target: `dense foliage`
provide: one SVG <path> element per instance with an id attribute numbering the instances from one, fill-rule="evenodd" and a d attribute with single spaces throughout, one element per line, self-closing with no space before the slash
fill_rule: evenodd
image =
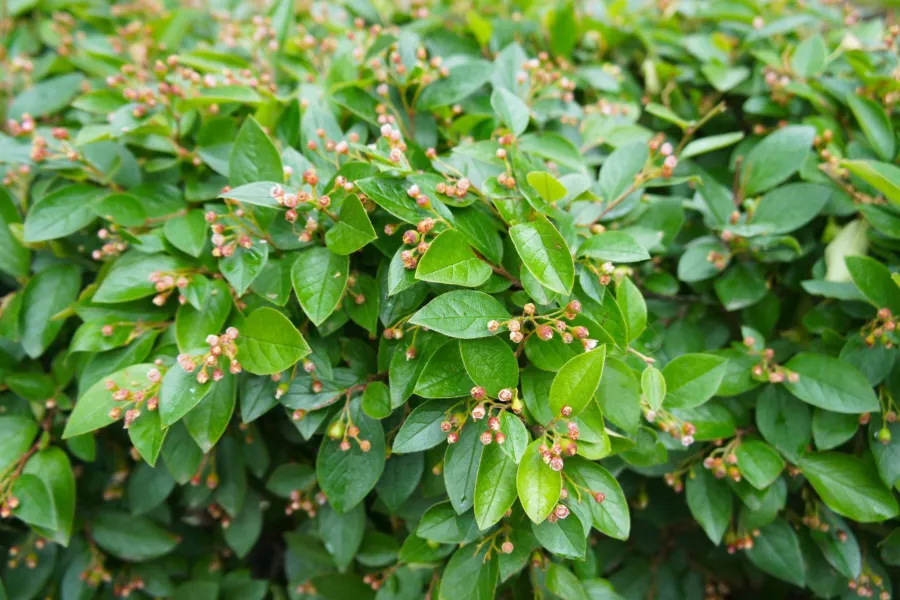
<path id="1" fill-rule="evenodd" d="M 385 0 L 195 4 L 155 1 L 4 0 L 0 14 L 3 132 L 0 136 L 0 384 L 0 540 L 7 554 L 0 595 L 13 600 L 170 597 L 187 600 L 561 598 L 566 600 L 891 597 L 900 557 L 896 487 L 900 480 L 900 368 L 895 330 L 900 304 L 900 173 L 896 131 L 900 70 L 891 13 L 836 1 L 695 0 L 399 4 Z"/>

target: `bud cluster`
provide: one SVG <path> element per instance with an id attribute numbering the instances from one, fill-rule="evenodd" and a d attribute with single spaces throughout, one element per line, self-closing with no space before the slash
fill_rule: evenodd
<path id="1" fill-rule="evenodd" d="M 705 458 L 702 464 L 705 469 L 710 470 L 717 479 L 723 479 L 727 477 L 735 482 L 739 482 L 743 479 L 740 470 L 737 466 L 737 456 L 732 452 L 733 445 L 729 445 L 727 448 L 714 451 Z"/>
<path id="2" fill-rule="evenodd" d="M 505 321 L 491 320 L 487 322 L 487 327 L 490 332 L 494 333 L 505 327 L 509 332 L 509 337 L 512 342 L 520 344 L 533 335 L 542 341 L 551 341 L 557 334 L 565 344 L 572 344 L 577 338 L 586 352 L 597 348 L 597 340 L 589 338 L 589 330 L 584 326 L 572 326 L 565 321 L 574 321 L 583 308 L 578 300 L 573 300 L 564 307 L 545 315 L 536 315 L 536 306 L 531 303 L 524 304 L 522 316 Z"/>
<path id="3" fill-rule="evenodd" d="M 753 355 L 758 355 L 760 358 L 760 362 L 752 367 L 752 377 L 758 381 L 766 381 L 770 383 L 783 383 L 786 381 L 792 384 L 798 383 L 800 379 L 799 373 L 793 372 L 778 364 L 774 361 L 775 355 L 775 351 L 771 348 L 765 348 L 760 351 L 755 349 L 756 340 L 752 337 L 748 337 L 743 340 L 743 344 L 747 347 L 748 354 Z"/>
<path id="4" fill-rule="evenodd" d="M 735 532 L 727 532 L 724 538 L 726 549 L 729 554 L 734 554 L 739 550 L 751 550 L 754 546 L 754 539 L 760 536 L 760 529 L 754 529 L 748 532 L 739 533 Z"/>
<path id="5" fill-rule="evenodd" d="M 693 444 L 695 440 L 696 427 L 690 422 L 684 421 L 668 411 L 664 409 L 652 409 L 646 402 L 642 401 L 641 409 L 645 419 L 650 423 L 654 423 L 659 430 L 670 435 L 681 442 L 683 446 L 687 447 Z"/>
<path id="6" fill-rule="evenodd" d="M 891 593 L 885 587 L 885 583 L 882 577 L 872 571 L 868 568 L 864 566 L 863 572 L 858 578 L 848 581 L 848 589 L 854 591 L 857 596 L 864 598 L 872 598 L 876 597 L 880 600 L 891 600 Z"/>
<path id="7" fill-rule="evenodd" d="M 191 279 L 189 274 L 181 271 L 166 272 L 164 271 L 154 271 L 148 277 L 149 281 L 154 284 L 154 288 L 157 293 L 152 300 L 156 306 L 163 306 L 167 301 L 171 294 L 177 290 L 179 291 L 179 303 L 184 304 L 187 300 L 185 296 L 181 293 L 190 283 Z"/>
<path id="8" fill-rule="evenodd" d="M 875 318 L 860 330 L 860 336 L 863 337 L 866 345 L 871 348 L 878 344 L 887 349 L 892 349 L 897 340 L 896 327 L 897 323 L 893 314 L 888 308 L 882 308 L 877 311 Z"/>
<path id="9" fill-rule="evenodd" d="M 346 408 L 338 419 L 331 423 L 327 430 L 328 437 L 335 441 L 340 440 L 339 447 L 340 451 L 347 452 L 352 448 L 351 439 L 356 443 L 361 451 L 365 453 L 371 451 L 371 441 L 360 438 L 360 431 L 358 426 L 354 425 Z"/>
<path id="10" fill-rule="evenodd" d="M 235 327 L 230 327 L 221 335 L 209 335 L 205 340 L 210 349 L 200 355 L 193 355 L 186 353 L 179 354 L 176 360 L 179 366 L 186 372 L 193 372 L 198 369 L 196 377 L 199 384 L 206 384 L 209 380 L 218 381 L 225 377 L 225 371 L 219 366 L 222 359 L 228 364 L 228 371 L 233 374 L 240 373 L 242 369 L 237 357 L 238 349 L 235 343 L 239 332 Z"/>
<path id="11" fill-rule="evenodd" d="M 158 407 L 159 400 L 158 396 L 165 369 L 161 360 L 156 360 L 156 367 L 148 370 L 146 376 L 147 382 L 135 381 L 130 381 L 126 387 L 121 387 L 112 379 L 106 379 L 105 386 L 117 404 L 107 413 L 110 419 L 117 420 L 124 415 L 124 428 L 128 429 L 131 425 L 141 414 L 144 408 L 150 411 L 155 411 Z"/>

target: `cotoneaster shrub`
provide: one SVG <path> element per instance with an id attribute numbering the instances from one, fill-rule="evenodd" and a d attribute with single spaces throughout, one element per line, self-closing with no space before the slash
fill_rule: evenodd
<path id="1" fill-rule="evenodd" d="M 900 76 L 893 11 L 838 2 L 711 1 L 398 4 L 384 1 L 177 4 L 12 0 L 2 4 L 4 132 L 0 138 L 0 267 L 3 291 L 0 324 L 0 540 L 7 554 L 0 597 L 16 600 L 132 597 L 188 600 L 561 598 L 566 600 L 891 597 L 900 557 L 895 488 L 900 478 L 900 369 L 895 318 L 900 314 L 900 175 L 895 127 Z"/>

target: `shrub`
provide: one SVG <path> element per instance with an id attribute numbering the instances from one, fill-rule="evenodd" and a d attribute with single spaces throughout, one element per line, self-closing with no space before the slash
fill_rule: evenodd
<path id="1" fill-rule="evenodd" d="M 0 598 L 171 597 L 185 599 L 558 597 L 563 599 L 890 597 L 900 548 L 894 488 L 900 478 L 900 369 L 894 320 L 899 313 L 900 188 L 893 110 L 899 98 L 894 21 L 841 2 L 522 3 L 520 12 L 493 3 L 400 7 L 389 2 L 222 4 L 214 12 L 167 3 L 19 2 L 7 3 L 3 31 L 5 133 L 0 136 L 0 268 L 4 293 L 0 321 L 0 501 L 8 558 Z"/>

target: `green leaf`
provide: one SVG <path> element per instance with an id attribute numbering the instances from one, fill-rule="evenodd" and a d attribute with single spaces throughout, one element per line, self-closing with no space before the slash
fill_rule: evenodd
<path id="1" fill-rule="evenodd" d="M 79 397 L 65 427 L 63 438 L 66 439 L 96 430 L 116 421 L 109 416 L 110 411 L 122 403 L 113 400 L 112 393 L 107 387 L 107 382 L 111 380 L 117 389 L 126 389 L 133 393 L 147 388 L 150 384 L 147 375 L 151 370 L 156 368 L 154 364 L 148 363 L 129 366 L 97 382 Z"/>
<path id="2" fill-rule="evenodd" d="M 595 397 L 605 417 L 617 426 L 627 431 L 632 432 L 636 430 L 639 424 L 641 416 L 640 401 L 641 385 L 632 368 L 619 359 L 609 356 L 605 360 L 604 373 Z"/>
<path id="3" fill-rule="evenodd" d="M 493 600 L 499 571 L 497 553 L 492 553 L 491 558 L 487 559 L 486 554 L 489 549 L 487 544 L 480 549 L 476 549 L 471 546 L 465 546 L 458 549 L 450 559 L 441 577 L 438 600 Z"/>
<path id="4" fill-rule="evenodd" d="M 340 449 L 340 440 L 335 440 L 326 435 L 323 439 L 316 459 L 316 473 L 320 486 L 327 496 L 329 503 L 337 512 L 342 514 L 359 504 L 374 487 L 382 473 L 385 463 L 385 450 L 384 431 L 379 421 L 370 418 L 361 410 L 359 398 L 350 402 L 349 415 L 353 423 L 360 430 L 359 439 L 368 441 L 371 446 L 369 452 L 363 452 L 358 443 L 351 440 L 351 448 L 346 451 Z"/>
<path id="5" fill-rule="evenodd" d="M 127 492 L 128 504 L 132 514 L 147 514 L 162 504 L 170 495 L 176 484 L 170 473 L 165 468 L 154 468 L 149 463 L 143 462 L 138 465 L 129 478 Z"/>
<path id="6" fill-rule="evenodd" d="M 31 445 L 38 432 L 38 426 L 30 416 L 8 415 L 10 416 L 0 416 L 0 472 L 4 472 L 24 455 Z"/>
<path id="7" fill-rule="evenodd" d="M 641 381 L 641 387 L 644 397 L 652 410 L 657 411 L 661 408 L 666 395 L 666 383 L 663 373 L 654 367 L 650 366 L 642 372 Z"/>
<path id="8" fill-rule="evenodd" d="M 745 81 L 750 76 L 750 71 L 747 67 L 741 66 L 730 66 L 717 63 L 706 63 L 701 68 L 702 73 L 714 88 L 720 92 L 726 92 L 731 90 Z"/>
<path id="9" fill-rule="evenodd" d="M 662 371 L 665 378 L 667 394 L 665 403 L 667 407 L 680 408 L 690 408 L 698 406 L 708 401 L 716 392 L 725 376 L 727 365 L 727 359 L 709 354 L 686 354 L 676 358 L 667 364 Z"/>
<path id="10" fill-rule="evenodd" d="M 509 313 L 495 298 L 485 293 L 465 290 L 457 290 L 442 294 L 437 297 L 410 318 L 409 323 L 422 326 L 453 338 L 470 339 L 489 337 L 494 334 L 488 329 L 488 324 L 491 320 L 504 321 L 511 319 Z"/>
<path id="11" fill-rule="evenodd" d="M 744 138 L 744 133 L 739 131 L 735 132 L 710 136 L 692 141 L 686 145 L 681 153 L 681 158 L 686 159 L 730 146 L 740 141 Z"/>
<path id="12" fill-rule="evenodd" d="M 37 475 L 23 474 L 13 481 L 10 495 L 20 502 L 12 514 L 27 524 L 52 530 L 57 526 L 56 517 L 50 493 L 43 481 Z"/>
<path id="13" fill-rule="evenodd" d="M 789 360 L 785 367 L 790 372 L 798 373 L 799 379 L 795 384 L 789 381 L 784 384 L 793 395 L 807 403 L 830 411 L 853 414 L 879 411 L 878 401 L 866 378 L 857 369 L 846 362 L 832 357 L 809 353 L 800 353 Z"/>
<path id="14" fill-rule="evenodd" d="M 798 75 L 803 78 L 811 78 L 818 74 L 825 68 L 827 61 L 827 48 L 824 40 L 821 35 L 815 35 L 804 40 L 796 46 L 791 57 L 791 69 Z"/>
<path id="15" fill-rule="evenodd" d="M 820 510 L 819 516 L 823 523 L 829 526 L 826 532 L 811 527 L 810 535 L 829 564 L 842 575 L 849 579 L 859 578 L 862 568 L 862 558 L 859 544 L 850 526 L 841 518 L 826 510 Z"/>
<path id="16" fill-rule="evenodd" d="M 550 389 L 549 398 L 551 411 L 554 416 L 561 416 L 563 407 L 569 407 L 571 411 L 571 418 L 577 416 L 587 405 L 592 399 L 600 383 L 606 356 L 606 345 L 597 349 L 574 357 L 566 362 L 555 376 Z"/>
<path id="17" fill-rule="evenodd" d="M 628 333 L 628 342 L 633 341 L 639 338 L 646 328 L 647 322 L 647 308 L 646 303 L 640 291 L 630 278 L 625 277 L 617 283 L 616 292 L 616 301 L 626 322 Z"/>
<path id="18" fill-rule="evenodd" d="M 530 114 L 528 106 L 516 95 L 503 87 L 495 88 L 491 96 L 491 107 L 503 123 L 509 129 L 513 136 L 518 137 L 524 133 L 528 126 L 530 118 Z"/>
<path id="19" fill-rule="evenodd" d="M 504 411 L 500 416 L 501 426 L 500 430 L 506 437 L 506 442 L 500 446 L 507 455 L 518 465 L 527 447 L 531 440 L 525 425 L 521 419 L 508 411 Z"/>
<path id="20" fill-rule="evenodd" d="M 898 513 L 898 505 L 890 489 L 885 486 L 871 461 L 861 459 L 850 455 L 833 452 L 820 452 L 806 455 L 797 463 L 804 475 L 826 505 L 835 512 L 859 522 L 878 522 L 895 517 Z"/>
<path id="21" fill-rule="evenodd" d="M 900 206 L 900 168 L 891 164 L 868 160 L 844 160 L 840 164 L 849 170 L 851 174 L 857 176 L 883 194 L 887 200 L 896 206 Z"/>
<path id="22" fill-rule="evenodd" d="M 470 540 L 472 535 L 477 532 L 475 525 L 473 512 L 467 511 L 459 515 L 449 501 L 443 501 L 430 507 L 421 518 L 415 533 L 418 537 L 434 542 L 453 544 L 463 543 Z"/>
<path id="23" fill-rule="evenodd" d="M 806 570 L 798 537 L 794 531 L 786 521 L 780 519 L 761 529 L 760 535 L 754 541 L 754 545 L 747 553 L 748 558 L 756 567 L 769 574 L 802 588 L 806 581 Z"/>
<path id="24" fill-rule="evenodd" d="M 592 517 L 592 524 L 599 531 L 615 539 L 626 540 L 629 535 L 631 523 L 628 502 L 616 478 L 603 466 L 580 456 L 565 459 L 565 474 L 576 484 L 583 488 L 580 502 L 587 503 Z M 595 499 L 585 494 L 599 492 L 604 495 L 603 501 L 598 503 Z"/>
<path id="25" fill-rule="evenodd" d="M 176 537 L 153 522 L 149 517 L 132 515 L 107 509 L 98 513 L 91 523 L 92 538 L 101 549 L 118 558 L 132 562 L 141 562 L 155 559 L 167 554 L 177 546 L 178 542 Z"/>
<path id="26" fill-rule="evenodd" d="M 496 397 L 501 389 L 514 389 L 518 387 L 519 369 L 515 354 L 508 344 L 498 337 L 492 337 L 472 340 L 463 340 L 459 342 L 460 353 L 466 372 L 475 384 L 484 388 L 490 397 Z"/>
<path id="27" fill-rule="evenodd" d="M 425 110 L 440 106 L 448 106 L 460 102 L 488 82 L 493 72 L 493 64 L 482 60 L 464 60 L 451 67 L 448 76 L 431 83 L 422 90 L 417 103 L 417 109 Z"/>
<path id="28" fill-rule="evenodd" d="M 412 185 L 405 179 L 383 177 L 379 176 L 356 181 L 356 187 L 365 195 L 393 216 L 413 225 L 417 225 L 419 221 L 426 217 L 434 217 L 431 213 L 418 207 L 414 199 L 409 196 L 407 191 Z"/>
<path id="29" fill-rule="evenodd" d="M 368 215 L 357 195 L 351 194 L 345 198 L 340 210 L 339 219 L 332 228 L 328 230 L 325 236 L 326 245 L 331 252 L 338 255 L 346 255 L 355 252 L 377 238 L 376 234 Z"/>
<path id="30" fill-rule="evenodd" d="M 544 286 L 558 293 L 569 294 L 574 283 L 574 263 L 568 247 L 564 239 L 545 216 L 538 214 L 533 222 L 514 225 L 509 231 L 509 235 L 526 268 Z"/>
<path id="31" fill-rule="evenodd" d="M 158 409 L 163 426 L 169 426 L 178 421 L 198 404 L 210 391 L 215 384 L 211 376 L 205 384 L 198 383 L 197 377 L 199 368 L 189 373 L 178 365 L 173 365 L 164 376 L 160 387 Z"/>
<path id="32" fill-rule="evenodd" d="M 451 342 L 446 344 L 431 355 L 415 386 L 415 394 L 427 398 L 455 398 L 467 395 L 473 386 L 473 382 L 466 374 L 464 365 L 461 357 L 459 345 Z"/>
<path id="33" fill-rule="evenodd" d="M 748 226 L 752 232 L 758 232 L 765 235 L 777 235 L 789 233 L 803 227 L 819 214 L 832 197 L 832 190 L 824 185 L 809 183 L 793 183 L 780 186 L 769 191 L 762 197 L 748 222 Z"/>
<path id="34" fill-rule="evenodd" d="M 566 518 L 553 522 L 546 520 L 539 524 L 532 524 L 532 530 L 539 543 L 552 554 L 565 558 L 580 560 L 584 558 L 587 545 L 584 527 L 580 521 L 577 513 L 573 512 Z"/>
<path id="35" fill-rule="evenodd" d="M 773 448 L 764 442 L 757 440 L 749 440 L 741 443 L 735 452 L 737 459 L 737 465 L 743 477 L 757 489 L 764 489 L 773 483 L 780 474 L 785 465 L 784 461 Z"/>
<path id="36" fill-rule="evenodd" d="M 517 486 L 519 499 L 528 517 L 535 523 L 543 522 L 559 501 L 562 484 L 561 473 L 553 470 L 543 462 L 539 448 L 545 441 L 540 438 L 530 444 L 523 455 L 517 470 Z"/>
<path id="37" fill-rule="evenodd" d="M 375 381 L 366 385 L 362 399 L 362 410 L 369 416 L 375 419 L 384 419 L 392 413 L 390 392 L 387 386 L 383 383 L 379 381 Z"/>
<path id="38" fill-rule="evenodd" d="M 896 154 L 895 135 L 891 121 L 884 109 L 874 101 L 864 97 L 849 93 L 846 98 L 848 105 L 870 144 L 881 159 L 888 162 L 892 162 Z"/>
<path id="39" fill-rule="evenodd" d="M 813 409 L 812 429 L 813 439 L 818 450 L 829 450 L 840 446 L 855 435 L 859 427 L 859 419 L 857 415 L 837 413 L 819 408 Z"/>
<path id="40" fill-rule="evenodd" d="M 150 276 L 155 273 L 171 273 L 178 270 L 183 266 L 180 261 L 170 256 L 162 254 L 145 254 L 133 251 L 125 254 L 115 261 L 93 296 L 92 301 L 96 303 L 107 304 L 112 304 L 130 301 L 156 294 L 155 284 L 150 281 Z"/>
<path id="41" fill-rule="evenodd" d="M 175 320 L 175 334 L 179 350 L 183 352 L 207 351 L 208 347 L 206 340 L 207 336 L 221 334 L 233 306 L 230 287 L 223 281 L 215 280 L 211 283 L 209 292 L 201 305 L 200 310 L 189 304 L 179 305 Z"/>
<path id="42" fill-rule="evenodd" d="M 811 126 L 789 125 L 770 134 L 754 147 L 746 156 L 742 166 L 741 179 L 745 195 L 751 196 L 764 192 L 785 181 L 801 167 L 811 147 L 816 130 Z"/>
<path id="43" fill-rule="evenodd" d="M 33 475 L 41 479 L 49 491 L 54 513 L 55 527 L 51 529 L 37 528 L 40 534 L 53 541 L 64 546 L 69 546 L 75 515 L 76 491 L 75 477 L 68 457 L 64 451 L 57 447 L 51 446 L 38 452 L 28 460 L 22 472 L 26 475 Z"/>
<path id="44" fill-rule="evenodd" d="M 725 482 L 716 478 L 711 471 L 696 465 L 691 470 L 686 479 L 685 486 L 687 503 L 693 517 L 700 525 L 709 538 L 715 545 L 719 545 L 731 521 L 733 509 L 733 502 L 731 490 Z"/>
<path id="45" fill-rule="evenodd" d="M 542 199 L 548 203 L 552 204 L 560 200 L 566 196 L 567 191 L 565 186 L 549 173 L 542 171 L 532 171 L 527 174 L 526 179 L 529 185 L 532 186 Z"/>
<path id="46" fill-rule="evenodd" d="M 191 436 L 204 453 L 208 453 L 223 435 L 229 424 L 235 407 L 237 386 L 235 376 L 226 375 L 219 383 L 213 386 L 208 394 L 190 411 L 183 417 L 183 421 Z"/>
<path id="47" fill-rule="evenodd" d="M 272 194 L 273 187 L 280 184 L 275 181 L 256 181 L 238 186 L 225 192 L 221 193 L 219 197 L 235 200 L 242 203 L 272 208 L 280 208 L 282 207 Z M 282 180 L 279 176 L 278 181 Z"/>
<path id="48" fill-rule="evenodd" d="M 416 279 L 437 283 L 467 287 L 476 287 L 482 284 L 490 277 L 492 270 L 488 264 L 479 259 L 469 246 L 464 236 L 453 230 L 446 230 L 430 243 L 428 249 L 419 262 L 415 274 Z"/>
<path id="49" fill-rule="evenodd" d="M 243 368 L 249 372 L 260 375 L 268 375 L 281 372 L 289 368 L 311 351 L 303 337 L 286 316 L 277 310 L 263 307 L 251 313 L 244 323 L 236 341 L 238 348 L 238 358 Z"/>
<path id="50" fill-rule="evenodd" d="M 0 270 L 16 278 L 23 278 L 29 274 L 31 261 L 31 253 L 11 232 L 10 227 L 20 224 L 22 220 L 9 192 L 4 189 L 0 189 Z"/>
<path id="51" fill-rule="evenodd" d="M 585 591 L 584 587 L 578 577 L 567 568 L 557 563 L 551 562 L 548 566 L 545 581 L 548 590 L 557 596 L 569 600 L 590 600 L 591 596 Z"/>
<path id="52" fill-rule="evenodd" d="M 32 117 L 37 118 L 53 114 L 65 109 L 80 92 L 85 77 L 79 73 L 69 73 L 45 79 L 33 85 L 17 95 L 9 106 L 5 117 L 12 119 L 20 119 L 25 112 Z"/>
<path id="53" fill-rule="evenodd" d="M 349 275 L 349 257 L 336 255 L 324 247 L 314 247 L 302 251 L 298 254 L 291 271 L 291 278 L 294 289 L 301 306 L 314 325 L 319 326 L 334 312 L 344 293 Z"/>
<path id="54" fill-rule="evenodd" d="M 630 263 L 648 260 L 650 256 L 646 249 L 627 233 L 615 231 L 607 231 L 601 234 L 594 235 L 581 245 L 578 250 L 578 257 L 586 257 L 602 261 L 610 261 L 616 263 Z"/>
<path id="55" fill-rule="evenodd" d="M 332 556 L 339 571 L 344 572 L 350 565 L 362 542 L 366 520 L 366 510 L 361 504 L 342 514 L 337 513 L 330 505 L 326 504 L 322 508 L 317 517 L 318 529 L 328 551 Z"/>
<path id="56" fill-rule="evenodd" d="M 472 508 L 474 503 L 477 474 L 485 446 L 480 440 L 480 429 L 472 425 L 463 428 L 456 443 L 449 444 L 445 453 L 443 475 L 446 490 L 454 509 L 459 515 Z"/>
<path id="57" fill-rule="evenodd" d="M 132 445 L 144 461 L 151 465 L 155 465 L 163 444 L 168 432 L 168 428 L 162 428 L 159 411 L 143 409 L 137 419 L 129 426 L 128 433 Z"/>
<path id="58" fill-rule="evenodd" d="M 239 296 L 243 295 L 265 267 L 269 254 L 269 245 L 263 240 L 256 240 L 249 249 L 239 245 L 233 254 L 219 261 L 219 269 L 234 289 L 235 293 Z"/>
<path id="59" fill-rule="evenodd" d="M 456 404 L 456 400 L 436 399 L 424 403 L 414 409 L 403 423 L 394 440 L 392 450 L 394 454 L 417 452 L 435 447 L 447 439 L 447 433 L 441 430 L 440 425 L 447 418 L 450 408 Z"/>
<path id="60" fill-rule="evenodd" d="M 192 210 L 182 216 L 167 220 L 164 226 L 164 232 L 167 240 L 178 249 L 194 257 L 199 257 L 203 250 L 206 243 L 208 225 L 205 220 L 203 212 L 199 210 Z"/>
<path id="61" fill-rule="evenodd" d="M 756 409 L 756 423 L 762 436 L 789 459 L 795 461 L 802 455 L 812 438 L 810 407 L 791 396 L 781 385 L 767 385 L 758 398 Z"/>
<path id="62" fill-rule="evenodd" d="M 601 169 L 599 179 L 599 188 L 606 207 L 626 192 L 631 189 L 635 181 L 635 177 L 642 171 L 648 160 L 649 152 L 647 145 L 644 141 L 636 141 L 619 147 L 606 158 Z"/>
<path id="63" fill-rule="evenodd" d="M 237 134 L 229 158 L 229 184 L 233 187 L 261 181 L 282 181 L 284 176 L 280 155 L 275 146 L 256 120 L 251 116 L 246 119 Z"/>
<path id="64" fill-rule="evenodd" d="M 890 270 L 883 264 L 875 259 L 859 256 L 846 256 L 845 261 L 846 265 L 854 284 L 871 304 L 877 308 L 887 308 L 895 315 L 900 314 L 900 287 L 892 280 Z"/>
<path id="65" fill-rule="evenodd" d="M 492 443 L 484 449 L 478 469 L 475 489 L 474 506 L 475 516 L 479 529 L 486 530 L 499 521 L 513 505 L 518 495 L 516 481 L 517 465 L 505 452 L 500 444 Z"/>
<path id="66" fill-rule="evenodd" d="M 69 308 L 75 302 L 81 287 L 81 273 L 79 268 L 70 264 L 58 264 L 44 269 L 31 278 L 22 293 L 22 307 L 18 316 L 18 323 L 22 348 L 29 357 L 34 358 L 41 356 L 57 337 L 66 320 L 56 315 Z"/>

